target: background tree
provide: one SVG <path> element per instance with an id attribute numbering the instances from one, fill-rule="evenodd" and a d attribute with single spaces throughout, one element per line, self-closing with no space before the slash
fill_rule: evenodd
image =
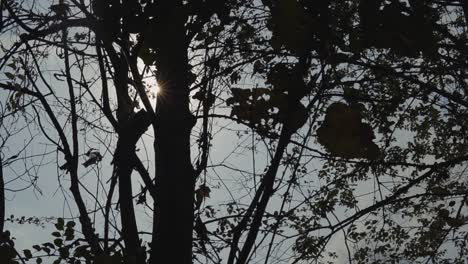
<path id="1" fill-rule="evenodd" d="M 17 252 L 7 232 L 2 239 L 8 261 L 27 261 L 56 255 L 55 262 L 134 263 L 269 263 L 330 262 L 339 257 L 356 263 L 413 262 L 463 262 L 466 248 L 466 190 L 465 163 L 467 159 L 466 6 L 465 1 L 312 1 L 278 0 L 180 1 L 168 0 L 96 1 L 61 0 L 50 3 L 31 1 L 1 1 L 1 78 L 2 99 L 13 105 L 5 113 L 19 118 L 29 130 L 41 134 L 32 139 L 33 144 L 48 143 L 42 158 L 54 155 L 54 165 L 61 180 L 59 186 L 72 196 L 79 224 L 57 217 L 53 242 L 34 245 L 32 250 Z M 340 238 L 343 243 L 339 252 L 333 245 Z M 36 160 L 38 155 L 29 155 L 23 162 Z M 143 230 L 141 225 L 150 222 L 153 228 Z M 151 216 L 137 212 L 140 207 Z"/>

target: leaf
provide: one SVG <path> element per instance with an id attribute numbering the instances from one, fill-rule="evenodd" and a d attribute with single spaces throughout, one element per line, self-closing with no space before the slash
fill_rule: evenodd
<path id="1" fill-rule="evenodd" d="M 87 252 L 87 248 L 90 246 L 86 245 L 81 245 L 83 246 L 79 246 L 75 249 L 74 254 L 74 256 L 80 258 L 78 257 L 83 257 L 86 253 Z"/>
<path id="2" fill-rule="evenodd" d="M 12 62 L 12 63 L 7 64 L 6 66 L 7 66 L 13 69 L 14 70 L 18 69 L 17 68 L 16 64 Z"/>
<path id="3" fill-rule="evenodd" d="M 70 253 L 69 250 L 69 248 L 67 247 L 62 247 L 58 249 L 59 251 L 60 257 L 64 259 L 68 258 Z"/>
<path id="4" fill-rule="evenodd" d="M 74 235 L 75 231 L 75 230 L 72 229 L 74 228 L 69 228 L 65 229 L 65 238 L 67 241 L 74 240 L 72 239 L 76 237 Z"/>
<path id="5" fill-rule="evenodd" d="M 55 232 L 52 233 L 53 236 L 57 237 L 61 237 L 62 236 L 60 232 L 55 231 Z"/>
<path id="6" fill-rule="evenodd" d="M 378 158 L 380 152 L 378 146 L 372 141 L 375 137 L 372 128 L 367 124 L 362 122 L 359 110 L 342 103 L 337 102 L 330 105 L 327 110 L 325 118 L 322 125 L 318 128 L 317 133 L 318 142 L 328 150 L 333 155 L 346 158 L 359 158 L 374 159 Z"/>
<path id="7" fill-rule="evenodd" d="M 267 78 L 267 82 L 273 86 L 274 91 L 278 94 L 284 93 L 286 92 L 291 94 L 295 98 L 299 99 L 305 96 L 310 93 L 311 87 L 306 85 L 300 72 L 296 69 L 283 63 L 281 63 L 274 66 L 269 72 Z"/>
<path id="8" fill-rule="evenodd" d="M 144 204 L 146 201 L 146 192 L 142 192 L 138 197 L 137 202 L 137 204 Z"/>
<path id="9" fill-rule="evenodd" d="M 65 231 L 64 235 L 66 236 L 70 236 L 74 234 L 74 229 L 72 228 L 67 227 L 67 229 Z"/>
<path id="10" fill-rule="evenodd" d="M 449 193 L 449 192 L 446 188 L 439 186 L 435 186 L 431 188 L 432 193 L 436 194 L 437 195 L 444 195 Z"/>
<path id="11" fill-rule="evenodd" d="M 312 28 L 312 24 L 310 19 L 305 13 L 302 5 L 298 1 L 290 0 L 278 0 L 272 11 L 272 21 L 273 29 L 272 46 L 276 49 L 280 48 L 283 45 L 289 50 L 297 54 L 302 54 L 311 46 Z"/>
<path id="12" fill-rule="evenodd" d="M 151 50 L 149 47 L 143 46 L 145 47 L 141 48 L 138 54 L 138 57 L 143 60 L 144 64 L 147 65 L 151 65 L 155 62 L 156 58 L 155 54 Z"/>
<path id="13" fill-rule="evenodd" d="M 25 75 L 19 74 L 17 76 L 21 81 L 25 81 L 26 79 Z"/>
<path id="14" fill-rule="evenodd" d="M 39 258 L 36 259 L 36 264 L 40 264 L 44 261 L 41 260 L 43 259 L 39 257 Z"/>
<path id="15" fill-rule="evenodd" d="M 207 95 L 206 102 L 207 107 L 211 107 L 215 102 L 216 100 L 216 96 L 212 93 L 210 93 Z"/>
<path id="16" fill-rule="evenodd" d="M 232 84 L 234 84 L 241 80 L 241 78 L 240 74 L 237 71 L 233 72 L 230 76 L 231 85 Z"/>
<path id="17" fill-rule="evenodd" d="M 14 79 L 15 77 L 15 75 L 9 72 L 6 72 L 4 73 L 6 77 L 10 79 Z"/>
<path id="18" fill-rule="evenodd" d="M 256 73 L 263 73 L 265 69 L 265 65 L 259 60 L 258 61 L 257 59 L 253 65 L 253 71 L 254 75 Z"/>
<path id="19" fill-rule="evenodd" d="M 68 221 L 66 225 L 68 228 L 72 228 L 75 227 L 76 223 L 73 221 Z"/>
<path id="20" fill-rule="evenodd" d="M 63 243 L 63 240 L 60 238 L 54 239 L 54 245 L 56 245 L 58 247 L 62 247 Z"/>
<path id="21" fill-rule="evenodd" d="M 47 248 L 50 248 L 55 249 L 55 247 L 52 243 L 48 242 L 41 244 L 43 245 Z"/>
<path id="22" fill-rule="evenodd" d="M 74 37 L 76 41 L 84 40 L 86 37 L 87 36 L 86 33 L 75 33 Z"/>
<path id="23" fill-rule="evenodd" d="M 283 114 L 287 113 L 287 100 L 285 94 L 281 94 L 274 90 L 267 88 L 255 88 L 251 89 L 231 88 L 231 90 L 233 97 L 227 99 L 226 103 L 231 106 L 231 116 L 235 116 L 239 119 L 249 124 L 251 128 L 256 128 L 258 133 L 263 133 L 267 132 L 276 126 L 277 123 L 283 123 L 289 118 Z M 277 111 L 281 114 L 272 114 Z"/>
<path id="24" fill-rule="evenodd" d="M 446 223 L 451 227 L 452 227 L 456 228 L 461 226 L 466 222 L 461 218 L 452 218 L 450 217 L 446 219 Z"/>
<path id="25" fill-rule="evenodd" d="M 445 209 L 440 209 L 438 212 L 438 217 L 443 218 L 441 219 L 445 219 L 449 218 L 450 213 L 449 210 Z"/>
<path id="26" fill-rule="evenodd" d="M 303 104 L 299 102 L 297 102 L 296 109 L 292 115 L 293 116 L 289 117 L 289 124 L 294 131 L 302 127 L 306 122 L 309 116 L 307 110 Z"/>
<path id="27" fill-rule="evenodd" d="M 50 10 L 54 12 L 59 15 L 63 15 L 64 14 L 68 11 L 69 11 L 69 6 L 66 4 L 65 4 L 61 3 L 63 4 L 58 4 L 52 5 L 50 6 Z"/>
<path id="28" fill-rule="evenodd" d="M 200 101 L 203 101 L 204 97 L 204 92 L 200 90 L 201 91 L 197 91 L 192 97 L 194 99 L 196 99 Z"/>
<path id="29" fill-rule="evenodd" d="M 26 249 L 27 250 L 23 250 L 24 256 L 25 254 L 26 259 L 28 259 L 32 258 L 32 254 L 31 251 Z"/>
<path id="30" fill-rule="evenodd" d="M 200 197 L 204 198 L 208 198 L 210 197 L 210 193 L 211 191 L 209 187 L 204 184 L 202 184 L 202 186 L 201 184 L 197 190 L 196 191 L 198 195 L 199 193 Z"/>

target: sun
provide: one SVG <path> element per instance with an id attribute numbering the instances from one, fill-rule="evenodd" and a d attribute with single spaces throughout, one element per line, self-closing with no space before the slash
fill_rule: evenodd
<path id="1" fill-rule="evenodd" d="M 161 91 L 160 86 L 156 83 L 154 92 L 157 97 L 158 95 Z"/>

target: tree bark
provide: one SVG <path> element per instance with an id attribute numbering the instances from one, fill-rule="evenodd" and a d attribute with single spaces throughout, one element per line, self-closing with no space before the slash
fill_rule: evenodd
<path id="1" fill-rule="evenodd" d="M 126 263 L 133 264 L 140 264 L 145 263 L 146 256 L 139 239 L 133 200 L 131 175 L 136 164 L 136 156 L 135 152 L 136 144 L 150 124 L 150 117 L 146 111 L 141 110 L 135 114 L 132 114 L 126 122 L 121 120 L 120 124 L 119 137 L 114 157 L 115 170 L 119 188 L 119 201 L 121 214 L 122 234 L 126 249 Z"/>
<path id="2" fill-rule="evenodd" d="M 133 161 L 127 157 L 132 157 L 135 150 L 135 145 L 133 145 L 129 142 L 127 137 L 120 135 L 118 142 L 114 160 L 116 168 L 116 176 L 118 177 L 119 195 L 119 200 L 121 216 L 122 232 L 123 239 L 125 244 L 126 252 L 125 257 L 128 263 L 133 264 L 137 263 L 139 264 L 144 263 L 144 252 L 141 251 L 141 246 L 139 242 L 138 232 L 135 215 L 132 192 L 131 176 L 133 169 Z"/>
<path id="3" fill-rule="evenodd" d="M 152 253 L 152 263 L 174 263 L 187 264 L 192 263 L 192 243 L 193 221 L 194 216 L 193 211 L 194 197 L 193 199 L 194 187 L 194 171 L 191 164 L 190 155 L 190 143 L 189 139 L 191 126 L 192 122 L 179 116 L 171 118 L 158 118 L 158 133 L 155 144 L 156 156 L 156 171 L 157 179 L 156 186 L 157 194 L 155 203 L 153 232 Z"/>
<path id="4" fill-rule="evenodd" d="M 3 172 L 3 164 L 1 156 L 0 157 L 0 234 L 2 234 L 4 230 L 5 212 L 5 196 L 4 189 L 5 191 Z"/>
<path id="5" fill-rule="evenodd" d="M 158 58 L 156 62 L 158 83 L 160 87 L 156 107 L 156 132 L 154 145 L 156 161 L 156 196 L 154 210 L 151 262 L 160 264 L 165 263 L 192 264 L 192 252 L 194 189 L 194 170 L 191 163 L 190 152 L 190 133 L 195 123 L 195 119 L 189 109 L 189 89 L 187 77 L 188 73 L 187 43 L 184 26 L 186 18 L 181 10 L 181 1 L 174 1 L 170 0 L 161 2 L 161 9 L 165 13 L 159 14 L 158 31 L 161 36 L 158 40 L 156 50 Z"/>
<path id="6" fill-rule="evenodd" d="M 144 109 L 134 114 L 132 101 L 129 95 L 129 81 L 128 74 L 132 61 L 129 61 L 125 54 L 124 47 L 120 53 L 117 53 L 109 43 L 103 43 L 111 60 L 114 71 L 114 82 L 117 99 L 117 112 L 116 110 L 118 141 L 114 156 L 115 176 L 118 181 L 120 212 L 121 212 L 122 237 L 125 244 L 125 255 L 126 263 L 133 264 L 140 264 L 145 263 L 146 253 L 140 243 L 133 200 L 131 175 L 136 164 L 135 155 L 136 144 L 151 123 L 150 117 Z"/>

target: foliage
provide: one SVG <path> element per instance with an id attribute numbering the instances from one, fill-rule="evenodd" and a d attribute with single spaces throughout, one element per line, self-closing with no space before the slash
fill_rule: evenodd
<path id="1" fill-rule="evenodd" d="M 91 1 L 59 0 L 48 3 L 1 1 L 0 30 L 0 112 L 0 204 L 9 212 L 15 209 L 5 198 L 8 193 L 30 188 L 38 192 L 42 177 L 54 170 L 65 199 L 73 198 L 72 219 L 58 217 L 51 239 L 18 252 L 8 231 L 0 226 L 0 262 L 109 263 L 328 263 L 348 261 L 354 263 L 463 263 L 466 254 L 467 228 L 466 162 L 468 158 L 467 1 L 423 1 L 245 0 L 141 1 L 97 0 Z M 0 210 L 0 219 L 24 224 L 39 218 L 5 218 L 5 210 Z M 18 188 L 16 178 L 28 183 L 27 188 Z"/>

